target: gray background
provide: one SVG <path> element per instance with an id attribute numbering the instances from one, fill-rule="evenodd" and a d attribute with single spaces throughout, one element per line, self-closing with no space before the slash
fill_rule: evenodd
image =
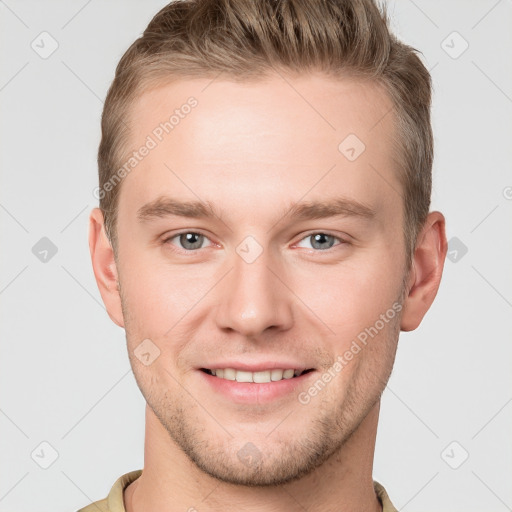
<path id="1" fill-rule="evenodd" d="M 92 192 L 97 183 L 96 160 L 102 102 L 120 56 L 166 1 L 26 1 L 0 0 L 1 76 L 1 162 L 0 215 L 2 243 L 0 272 L 1 323 L 0 420 L 0 511 L 26 512 L 75 510 L 105 496 L 119 475 L 143 466 L 144 401 L 133 379 L 126 352 L 124 334 L 107 316 L 94 280 L 87 244 L 88 213 L 97 203 Z M 512 511 L 512 374 L 511 370 L 512 246 L 511 228 L 512 210 L 512 0 L 445 1 L 403 0 L 388 3 L 394 29 L 403 40 L 421 50 L 435 84 L 433 119 L 436 141 L 433 206 L 446 214 L 450 252 L 438 297 L 418 331 L 401 335 L 394 372 L 383 397 L 373 477 L 385 485 L 397 509 L 408 511 Z M 53 254 L 43 237 L 48 237 L 58 250 Z M 54 39 L 59 47 L 49 56 L 40 54 L 51 50 Z"/>

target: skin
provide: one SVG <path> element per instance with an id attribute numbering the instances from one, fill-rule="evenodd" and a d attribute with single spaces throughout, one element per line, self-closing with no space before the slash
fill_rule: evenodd
<path id="1" fill-rule="evenodd" d="M 117 228 L 119 244 L 116 258 L 106 235 L 100 209 L 91 211 L 89 243 L 96 280 L 111 320 L 126 330 L 128 350 L 135 378 L 147 402 L 144 473 L 124 491 L 126 511 L 289 511 L 303 507 L 309 511 L 377 511 L 382 509 L 373 489 L 372 471 L 380 398 L 392 370 L 400 330 L 415 330 L 433 301 L 441 279 L 446 249 L 444 215 L 431 211 L 421 232 L 410 269 L 406 269 L 401 188 L 391 142 L 394 126 L 390 99 L 376 85 L 347 79 L 334 81 L 317 74 L 285 78 L 276 74 L 261 82 L 239 83 L 204 78 L 175 81 L 143 94 L 133 106 L 131 147 L 138 148 L 155 127 L 193 95 L 199 105 L 122 181 Z M 294 360 L 316 370 L 295 390 L 266 403 L 236 403 L 213 390 L 198 369 L 215 360 L 262 358 Z M 380 316 L 397 304 L 402 308 L 307 405 L 300 403 L 297 397 L 325 373 L 365 328 L 375 325 Z M 167 216 L 139 222 L 137 210 L 164 195 L 183 201 L 208 200 L 219 210 L 221 218 L 201 219 Z M 292 203 L 327 200 L 340 197 L 363 204 L 375 212 L 371 218 L 350 215 L 298 221 L 285 214 Z M 367 147 L 352 163 L 337 148 L 349 133 L 356 134 Z M 260 244 L 262 254 L 250 265 L 235 250 L 249 234 Z M 150 338 L 161 354 L 147 367 L 133 353 L 142 340 Z M 259 464 L 245 465 L 236 454 L 250 441 L 259 453 Z M 177 235 L 185 231 L 206 235 L 195 250 Z M 332 235 L 319 244 L 310 236 L 317 233 Z"/>

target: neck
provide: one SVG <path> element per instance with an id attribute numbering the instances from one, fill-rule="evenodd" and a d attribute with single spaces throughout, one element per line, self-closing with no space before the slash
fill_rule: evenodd
<path id="1" fill-rule="evenodd" d="M 190 511 L 213 512 L 219 510 L 230 512 L 242 510 L 249 512 L 275 512 L 301 508 L 310 512 L 340 512 L 349 511 L 380 512 L 382 508 L 373 488 L 372 470 L 380 402 L 378 401 L 340 450 L 314 471 L 298 480 L 278 487 L 257 487 L 237 486 L 219 481 L 206 474 L 194 465 L 170 437 L 150 408 L 146 405 L 146 423 L 144 469 L 142 475 L 125 489 L 124 496 L 126 512 L 159 512 Z"/>

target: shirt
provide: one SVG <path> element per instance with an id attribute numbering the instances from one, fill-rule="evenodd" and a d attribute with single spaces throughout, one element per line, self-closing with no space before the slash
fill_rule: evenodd
<path id="1" fill-rule="evenodd" d="M 124 504 L 123 493 L 125 488 L 142 474 L 142 470 L 136 470 L 125 474 L 116 480 L 108 495 L 105 499 L 92 503 L 84 508 L 77 511 L 79 512 L 126 512 Z M 384 487 L 378 481 L 373 481 L 376 494 L 382 505 L 383 512 L 398 512 L 390 500 Z"/>

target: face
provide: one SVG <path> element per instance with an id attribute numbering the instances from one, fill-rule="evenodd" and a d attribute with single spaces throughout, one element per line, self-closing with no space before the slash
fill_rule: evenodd
<path id="1" fill-rule="evenodd" d="M 131 147 L 155 143 L 123 180 L 119 203 L 117 268 L 130 361 L 138 384 L 150 408 L 173 440 L 201 470 L 230 483 L 257 485 L 283 484 L 311 472 L 339 450 L 380 398 L 392 369 L 398 337 L 405 266 L 401 188 L 392 149 L 393 122 L 390 99 L 374 85 L 347 80 L 333 81 L 318 75 L 284 79 L 277 75 L 263 82 L 241 83 L 207 79 L 181 80 L 146 93 L 133 105 Z M 161 126 L 174 112 L 179 119 L 167 133 Z M 191 96 L 197 101 L 192 108 L 183 107 Z"/>

